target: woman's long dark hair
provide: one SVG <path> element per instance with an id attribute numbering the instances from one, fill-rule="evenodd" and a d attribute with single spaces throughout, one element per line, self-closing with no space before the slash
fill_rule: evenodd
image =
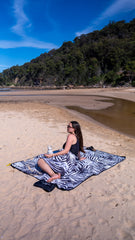
<path id="1" fill-rule="evenodd" d="M 72 123 L 72 127 L 74 128 L 76 136 L 77 137 L 79 141 L 80 151 L 84 152 L 83 145 L 83 138 L 81 129 L 80 124 L 76 121 L 72 121 L 69 123 Z"/>

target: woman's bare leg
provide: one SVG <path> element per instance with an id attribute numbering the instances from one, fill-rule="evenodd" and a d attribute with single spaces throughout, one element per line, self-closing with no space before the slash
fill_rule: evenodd
<path id="1" fill-rule="evenodd" d="M 38 165 L 42 170 L 50 175 L 50 178 L 46 181 L 49 182 L 50 182 L 61 177 L 61 174 L 60 173 L 56 174 L 51 168 L 43 159 L 39 159 L 38 161 Z"/>
<path id="2" fill-rule="evenodd" d="M 61 174 L 60 173 L 56 174 L 56 173 L 46 181 L 49 183 L 54 180 L 56 179 L 60 179 L 61 178 Z"/>

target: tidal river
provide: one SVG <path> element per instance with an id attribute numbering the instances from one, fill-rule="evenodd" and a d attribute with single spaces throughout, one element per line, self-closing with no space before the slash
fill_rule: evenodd
<path id="1" fill-rule="evenodd" d="M 79 112 L 88 116 L 101 123 L 102 124 L 106 125 L 108 127 L 127 135 L 132 136 L 130 137 L 135 137 L 135 102 L 130 101 L 117 98 L 111 98 L 108 100 L 101 100 L 99 101 L 111 102 L 114 104 L 113 105 L 105 109 L 99 110 L 92 110 L 86 109 L 76 106 L 67 106 L 68 109 L 71 109 Z"/>
<path id="2" fill-rule="evenodd" d="M 38 91 L 18 90 L 2 89 L 0 96 L 0 104 L 4 101 L 9 102 L 32 101 L 40 101 L 52 105 L 61 106 L 65 106 L 69 109 L 75 110 L 92 118 L 98 122 L 104 125 L 117 131 L 127 135 L 135 138 L 135 102 L 118 98 L 116 98 L 105 96 L 107 97 L 97 95 L 93 95 L 89 94 L 87 95 L 83 94 L 77 95 L 70 92 L 52 91 Z M 94 96 L 95 100 L 95 106 L 97 101 L 111 103 L 105 109 L 95 110 L 85 109 L 89 106 Z M 86 107 L 86 108 L 83 108 L 84 102 Z"/>

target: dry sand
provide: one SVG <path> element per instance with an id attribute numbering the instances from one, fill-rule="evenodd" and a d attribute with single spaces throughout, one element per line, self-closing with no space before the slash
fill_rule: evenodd
<path id="1" fill-rule="evenodd" d="M 75 103 L 84 107 L 95 108 L 101 108 L 106 103 L 95 102 L 95 97 L 90 97 L 88 106 L 88 94 L 93 95 L 113 96 L 135 101 L 135 89 L 94 89 L 72 90 L 48 91 L 23 91 L 0 93 L 0 124 L 1 128 L 0 133 L 0 177 L 1 181 L 0 196 L 0 239 L 5 240 L 57 240 L 87 240 L 135 240 L 135 139 L 124 135 L 100 125 L 84 116 L 62 108 L 68 103 L 69 105 Z M 89 146 L 93 145 L 97 149 L 120 155 L 126 155 L 126 160 L 97 176 L 93 176 L 71 191 L 63 191 L 56 188 L 52 192 L 48 193 L 32 185 L 38 180 L 6 165 L 13 162 L 23 160 L 30 158 L 46 151 L 48 143 L 52 145 L 53 149 L 57 149 L 61 147 L 66 138 L 66 126 L 70 120 L 76 120 L 80 122 L 84 138 L 84 145 Z M 77 99 L 71 95 L 81 95 Z M 36 96 L 40 92 L 41 96 Z M 63 97 L 58 95 L 63 94 Z"/>

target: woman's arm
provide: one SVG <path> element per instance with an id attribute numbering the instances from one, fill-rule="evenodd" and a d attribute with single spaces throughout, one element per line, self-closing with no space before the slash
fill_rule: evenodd
<path id="1" fill-rule="evenodd" d="M 74 136 L 71 134 L 69 134 L 67 138 L 66 144 L 64 149 L 62 151 L 52 154 L 44 154 L 46 155 L 44 156 L 49 158 L 55 156 L 63 155 L 69 152 L 70 149 L 72 144 L 73 144 Z"/>

